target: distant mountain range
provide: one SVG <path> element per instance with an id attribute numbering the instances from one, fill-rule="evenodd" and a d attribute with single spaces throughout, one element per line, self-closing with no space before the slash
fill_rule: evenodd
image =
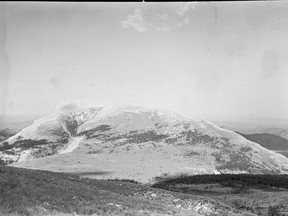
<path id="1" fill-rule="evenodd" d="M 107 107 L 85 107 L 75 103 L 62 105 L 53 113 L 36 121 L 31 125 L 0 144 L 0 156 L 2 163 L 20 167 L 77 173 L 81 173 L 85 176 L 90 176 L 100 178 L 128 178 L 144 182 L 148 182 L 160 176 L 171 176 L 185 174 L 251 173 L 286 173 L 288 169 L 288 158 L 262 147 L 257 143 L 249 141 L 237 133 L 221 128 L 210 122 L 201 119 L 183 115 L 167 110 L 128 105 Z"/>
<path id="2" fill-rule="evenodd" d="M 255 142 L 268 149 L 284 155 L 288 158 L 288 125 L 283 120 L 279 123 L 271 122 L 271 123 L 267 120 L 264 122 L 255 123 L 247 122 L 215 121 L 215 123 L 219 124 L 223 128 L 230 130 L 235 131 L 250 141 Z"/>
<path id="3" fill-rule="evenodd" d="M 16 134 L 12 132 L 8 129 L 2 129 L 4 130 L 0 130 L 0 142 L 5 140 L 14 135 Z"/>
<path id="4" fill-rule="evenodd" d="M 236 131 L 237 131 L 243 134 L 264 134 L 262 133 L 269 134 L 273 134 L 286 139 L 288 140 L 288 122 L 282 121 L 277 123 L 274 121 L 269 122 L 268 120 L 260 122 L 244 122 L 238 121 L 240 122 L 232 121 L 219 121 L 215 120 L 217 121 L 212 121 L 221 127 L 229 130 Z"/>
<path id="5" fill-rule="evenodd" d="M 272 134 L 265 133 L 253 134 L 246 134 L 238 133 L 250 141 L 258 143 L 265 148 L 272 150 L 288 150 L 288 140 L 279 136 Z"/>
<path id="6" fill-rule="evenodd" d="M 12 115 L 14 116 L 0 116 L 0 142 L 5 140 L 14 135 L 22 129 L 32 124 L 34 120 L 39 118 L 39 115 L 32 115 L 16 116 Z"/>
<path id="7" fill-rule="evenodd" d="M 250 134 L 272 134 L 285 139 L 288 140 L 288 126 L 283 126 L 275 127 L 277 126 L 272 127 L 268 127 L 268 126 L 265 127 L 261 126 L 263 127 L 258 126 L 258 127 L 247 129 L 249 130 L 243 130 L 243 133 Z"/>

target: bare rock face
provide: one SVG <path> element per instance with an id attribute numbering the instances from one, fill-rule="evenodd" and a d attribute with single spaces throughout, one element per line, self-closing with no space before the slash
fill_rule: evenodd
<path id="1" fill-rule="evenodd" d="M 255 143 L 249 141 L 236 133 L 221 128 L 210 122 L 177 113 L 167 110 L 125 105 L 110 107 L 82 107 L 78 105 L 67 105 L 59 108 L 51 115 L 34 122 L 34 124 L 24 129 L 14 136 L 0 144 L 0 156 L 2 163 L 25 167 L 57 171 L 80 172 L 92 173 L 100 170 L 107 173 L 100 178 L 109 178 L 114 177 L 129 178 L 146 182 L 158 176 L 165 175 L 191 174 L 246 173 L 286 173 L 288 165 L 288 158 L 268 150 Z M 67 163 L 64 167 L 64 155 Z"/>

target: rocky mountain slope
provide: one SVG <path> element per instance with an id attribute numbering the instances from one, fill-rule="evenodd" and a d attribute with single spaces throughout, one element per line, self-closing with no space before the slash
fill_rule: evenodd
<path id="1" fill-rule="evenodd" d="M 49 170 L 82 173 L 87 176 L 101 178 L 112 178 L 116 177 L 129 178 L 144 182 L 152 181 L 155 177 L 160 176 L 188 174 L 233 173 L 285 173 L 288 169 L 288 159 L 282 155 L 270 151 L 253 142 L 247 140 L 238 134 L 218 127 L 214 124 L 201 119 L 179 114 L 168 110 L 126 105 L 109 107 L 86 107 L 77 104 L 67 104 L 58 108 L 53 114 L 38 120 L 1 144 L 0 149 L 0 156 L 2 163 L 15 166 Z"/>

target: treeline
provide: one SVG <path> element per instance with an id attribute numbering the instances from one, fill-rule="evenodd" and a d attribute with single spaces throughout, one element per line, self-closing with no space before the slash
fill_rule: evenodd
<path id="1" fill-rule="evenodd" d="M 48 142 L 48 141 L 44 139 L 38 140 L 24 139 L 26 140 L 18 140 L 13 143 L 14 144 L 10 144 L 7 142 L 2 143 L 1 147 L 0 145 L 0 151 L 3 151 L 11 149 L 15 147 L 19 147 L 23 150 L 29 149 L 37 146 L 44 145 L 45 145 L 51 142 Z"/>
<path id="2" fill-rule="evenodd" d="M 288 189 L 288 175 L 268 175 L 256 174 L 258 175 L 250 174 L 224 174 L 216 175 L 214 174 L 210 175 L 182 176 L 177 178 L 165 180 L 158 182 L 151 187 L 165 189 L 170 189 L 177 184 L 213 184 L 217 183 L 227 187 L 237 188 L 242 187 L 249 187 L 265 189 L 273 188 L 283 188 Z"/>

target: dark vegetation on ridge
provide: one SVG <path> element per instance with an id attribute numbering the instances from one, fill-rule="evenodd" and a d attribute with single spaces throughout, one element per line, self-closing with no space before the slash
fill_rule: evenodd
<path id="1" fill-rule="evenodd" d="M 80 132 L 78 135 L 78 136 L 82 136 L 85 135 L 87 139 L 97 138 L 99 135 L 100 134 L 95 135 L 96 132 L 99 132 L 97 133 L 102 132 L 109 131 L 111 128 L 111 126 L 107 124 L 102 124 L 104 125 L 100 125 L 94 128 L 84 131 Z"/>
<path id="2" fill-rule="evenodd" d="M 15 143 L 9 145 L 8 142 L 4 142 L 0 147 L 0 151 L 3 151 L 11 149 L 15 147 L 18 147 L 22 149 L 20 150 L 24 150 L 37 147 L 38 146 L 45 145 L 51 143 L 44 139 L 40 140 L 36 140 L 26 139 L 24 140 L 18 140 L 14 142 Z"/>
<path id="3" fill-rule="evenodd" d="M 288 175 L 280 175 L 248 174 L 224 174 L 218 175 L 208 174 L 206 175 L 184 176 L 172 179 L 164 180 L 157 183 L 152 186 L 153 188 L 169 189 L 177 184 L 211 184 L 218 183 L 223 186 L 235 188 L 254 187 L 252 188 L 266 189 L 279 188 L 288 189 Z"/>
<path id="4" fill-rule="evenodd" d="M 14 142 L 14 143 L 10 144 L 6 141 L 0 144 L 0 151 L 8 155 L 19 155 L 20 151 L 22 151 L 30 149 L 34 149 L 34 154 L 35 158 L 39 158 L 56 154 L 57 153 L 57 149 L 60 149 L 64 144 L 68 142 L 68 140 L 65 136 L 63 139 L 58 140 L 58 142 L 51 142 L 45 139 L 38 140 L 26 139 L 21 139 L 21 136 L 19 139 Z M 5 161 L 1 159 L 0 159 L 0 165 L 7 165 L 15 161 L 12 160 Z"/>

